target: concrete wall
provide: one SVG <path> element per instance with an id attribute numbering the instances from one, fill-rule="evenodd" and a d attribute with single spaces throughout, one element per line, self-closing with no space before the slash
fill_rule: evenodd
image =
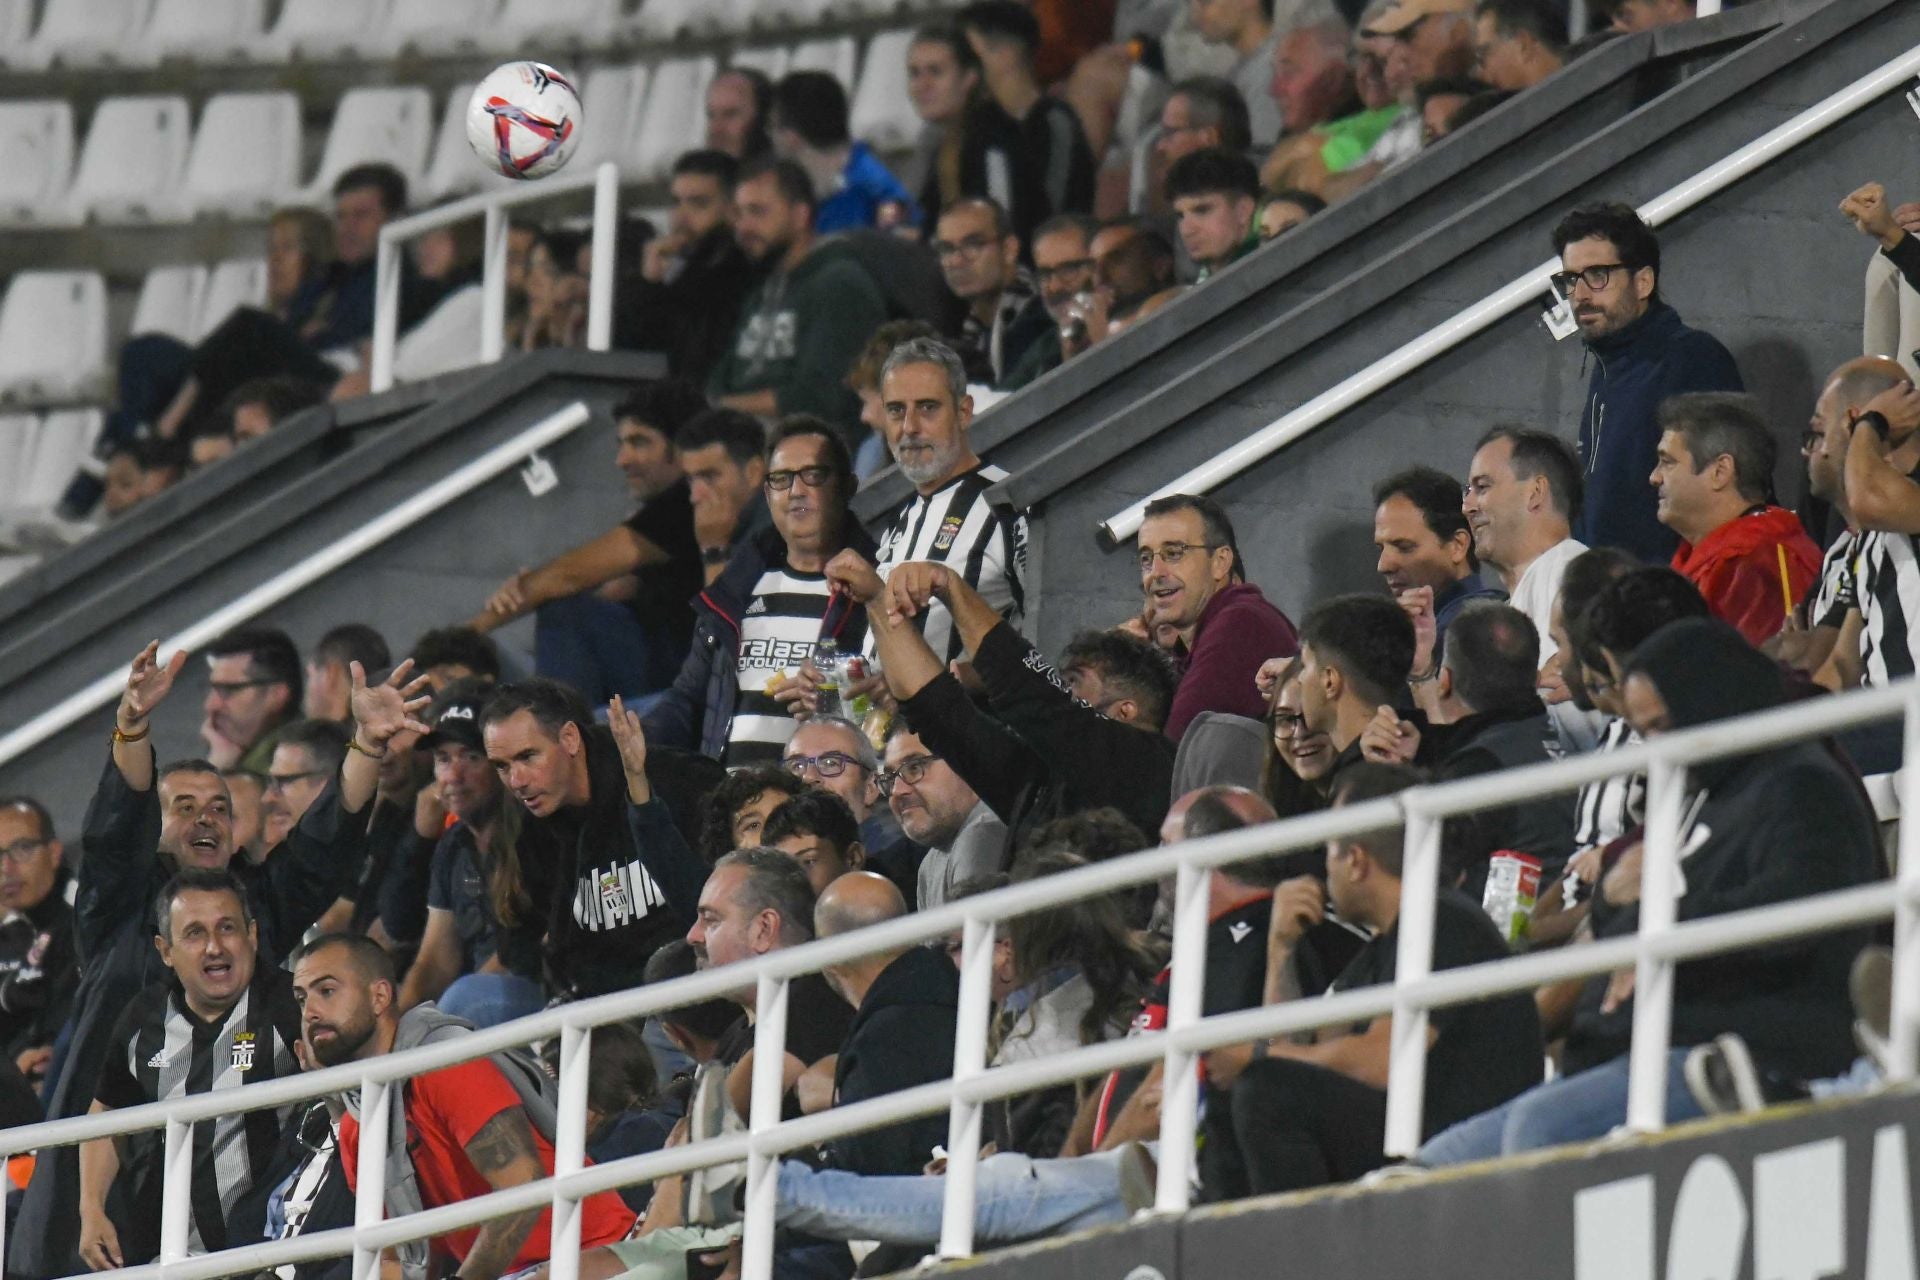
<path id="1" fill-rule="evenodd" d="M 1115 457 L 1092 432 L 1065 445 L 1084 474 L 1037 500 L 1038 636 L 1056 647 L 1079 626 L 1120 617 L 1138 607 L 1136 578 L 1127 555 L 1103 548 L 1094 534 L 1098 522 L 1489 293 L 1549 256 L 1549 230 L 1566 206 L 1601 197 L 1642 203 L 1920 41 L 1920 7 L 1899 4 L 1848 17 L 1843 0 L 1827 12 L 1838 33 L 1632 152 L 1604 135 L 1563 159 L 1568 170 L 1611 148 L 1622 153 L 1564 191 L 1553 190 L 1554 164 L 1495 191 L 1423 256 L 1420 246 L 1383 246 L 1383 267 L 1350 283 L 1384 298 L 1285 359 L 1262 361 L 1259 344 L 1246 344 L 1179 421 Z M 1759 395 L 1779 438 L 1783 496 L 1801 492 L 1797 438 L 1825 370 L 1860 350 L 1861 280 L 1871 247 L 1834 209 L 1841 196 L 1868 178 L 1891 178 L 1898 198 L 1900 161 L 1914 145 L 1915 120 L 1896 92 L 1688 213 L 1663 230 L 1662 292 L 1689 322 L 1715 333 L 1734 351 L 1749 388 Z M 1577 339 L 1556 345 L 1530 311 L 1510 317 L 1217 490 L 1233 515 L 1254 578 L 1295 618 L 1313 601 L 1339 591 L 1375 587 L 1368 487 L 1387 472 L 1420 461 L 1461 474 L 1478 435 L 1495 422 L 1518 421 L 1574 435 L 1585 382 Z M 1764 47 L 1764 40 L 1689 83 L 1697 92 Z M 1037 463 L 1007 487 L 1045 492 Z M 1472 252 L 1456 253 L 1444 244 L 1449 233 L 1478 240 Z M 1658 102 L 1639 113 L 1643 130 L 1658 120 Z"/>

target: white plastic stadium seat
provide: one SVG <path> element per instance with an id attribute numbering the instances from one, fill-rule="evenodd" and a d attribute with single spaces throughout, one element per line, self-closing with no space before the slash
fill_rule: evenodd
<path id="1" fill-rule="evenodd" d="M 641 38 L 651 41 L 666 41 L 682 35 L 694 26 L 696 20 L 709 5 L 721 5 L 725 0 L 643 0 L 643 4 L 631 25 Z"/>
<path id="2" fill-rule="evenodd" d="M 569 172 L 582 172 L 608 160 L 630 168 L 640 132 L 649 78 L 648 68 L 643 64 L 601 66 L 588 73 L 580 88 L 583 125 L 578 146 L 569 164 Z"/>
<path id="3" fill-rule="evenodd" d="M 40 429 L 40 417 L 36 413 L 0 413 L 0 508 L 12 511 L 26 509 L 30 495 L 29 472 Z"/>
<path id="4" fill-rule="evenodd" d="M 0 63 L 13 62 L 18 52 L 30 41 L 35 7 L 34 0 L 0 0 Z"/>
<path id="5" fill-rule="evenodd" d="M 164 222 L 182 215 L 180 190 L 190 139 L 189 107 L 184 97 L 175 96 L 140 96 L 103 99 L 95 109 L 68 201 L 76 215 L 110 223 Z"/>
<path id="6" fill-rule="evenodd" d="M 852 35 L 804 42 L 795 48 L 785 69 L 789 73 L 803 70 L 824 72 L 834 76 L 851 93 L 856 84 L 857 44 Z"/>
<path id="7" fill-rule="evenodd" d="M 390 0 L 284 0 L 277 23 L 257 45 L 256 54 L 264 60 L 279 61 L 295 57 L 311 60 L 324 60 L 364 53 L 380 46 L 380 33 L 388 26 Z"/>
<path id="8" fill-rule="evenodd" d="M 65 100 L 49 99 L 0 103 L 0 171 L 7 179 L 0 187 L 0 226 L 70 221 L 66 198 L 74 160 L 74 128 L 72 107 Z"/>
<path id="9" fill-rule="evenodd" d="M 69 65 L 136 65 L 147 59 L 143 38 L 154 0 L 48 0 L 38 27 L 32 37 L 9 53 L 7 61 L 18 66 L 44 67 L 57 63 Z"/>
<path id="10" fill-rule="evenodd" d="M 883 151 L 903 149 L 911 145 L 921 128 L 921 121 L 914 111 L 908 91 L 906 60 L 914 32 L 908 30 L 877 34 L 867 47 L 863 70 L 851 103 L 850 124 L 852 134 Z"/>
<path id="11" fill-rule="evenodd" d="M 559 49 L 577 49 L 602 43 L 612 35 L 620 15 L 620 0 L 504 0 L 504 6 L 488 34 L 489 47 L 507 51 L 541 48 L 541 54 L 530 55 L 541 58 Z"/>
<path id="12" fill-rule="evenodd" d="M 778 81 L 789 69 L 789 52 L 783 47 L 774 46 L 737 50 L 730 55 L 729 68 L 744 68 L 758 70 L 771 80 Z"/>
<path id="13" fill-rule="evenodd" d="M 237 61 L 246 58 L 264 30 L 265 0 L 157 0 L 143 43 L 149 57 L 178 58 L 201 64 Z"/>
<path id="14" fill-rule="evenodd" d="M 502 0 L 396 0 L 389 11 L 387 26 L 381 36 L 382 45 L 387 52 L 396 53 L 409 49 L 429 54 L 448 54 L 477 51 L 493 28 Z"/>
<path id="15" fill-rule="evenodd" d="M 453 196 L 517 186 L 516 181 L 488 171 L 473 154 L 466 131 L 465 109 L 476 85 L 456 85 L 450 93 L 433 141 L 430 159 L 420 182 L 417 203 L 434 201 Z M 582 145 L 592 135 L 590 131 L 582 137 Z"/>
<path id="16" fill-rule="evenodd" d="M 430 98 L 424 86 L 385 88 L 356 88 L 345 93 L 338 102 L 320 168 L 306 195 L 307 202 L 321 206 L 331 201 L 331 186 L 339 175 L 357 164 L 377 162 L 393 165 L 412 185 L 420 180 L 425 167 L 433 121 Z"/>
<path id="17" fill-rule="evenodd" d="M 130 330 L 131 335 L 154 333 L 167 335 L 189 344 L 194 341 L 201 300 L 207 285 L 208 270 L 198 263 L 155 267 L 149 271 L 139 293 Z"/>
<path id="18" fill-rule="evenodd" d="M 215 263 L 211 271 L 199 305 L 195 331 L 191 340 L 196 343 L 210 333 L 236 309 L 243 306 L 263 307 L 267 300 L 266 262 L 260 258 L 234 258 Z"/>
<path id="19" fill-rule="evenodd" d="M 663 62 L 654 69 L 652 84 L 647 94 L 640 133 L 634 151 L 636 176 L 643 179 L 658 178 L 666 173 L 677 156 L 704 136 L 705 91 L 715 72 L 714 58 L 704 57 L 696 59 L 679 59 Z"/>
<path id="20" fill-rule="evenodd" d="M 16 402 L 75 402 L 100 394 L 108 378 L 106 289 L 102 276 L 96 272 L 26 271 L 15 274 L 0 302 L 0 399 Z"/>
<path id="21" fill-rule="evenodd" d="M 53 412 L 36 421 L 30 448 L 25 456 L 21 483 L 15 495 L 15 505 L 33 513 L 49 513 L 58 503 L 71 479 L 93 447 L 103 426 L 104 414 L 96 409 L 70 409 Z"/>
<path id="22" fill-rule="evenodd" d="M 264 216 L 291 198 L 299 187 L 301 150 L 301 107 L 296 95 L 289 92 L 215 94 L 207 103 L 192 143 L 183 182 L 183 199 L 190 212 L 247 218 Z"/>

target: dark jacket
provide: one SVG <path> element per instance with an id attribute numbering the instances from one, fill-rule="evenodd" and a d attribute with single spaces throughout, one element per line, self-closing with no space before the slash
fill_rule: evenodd
<path id="1" fill-rule="evenodd" d="M 941 951 L 916 946 L 901 954 L 877 976 L 857 1011 L 836 1061 L 835 1104 L 845 1106 L 951 1076 L 959 983 L 958 971 Z M 932 1156 L 932 1147 L 947 1142 L 947 1115 L 940 1113 L 835 1140 L 822 1150 L 830 1167 L 867 1175 L 918 1175 Z"/>
<path id="2" fill-rule="evenodd" d="M 84 820 L 73 933 L 81 967 L 69 1044 L 58 1074 L 47 1086 L 47 1117 L 56 1119 L 85 1114 L 119 1014 L 148 986 L 168 976 L 153 945 L 152 901 L 172 874 L 154 852 L 162 825 L 157 784 L 142 793 L 131 790 L 110 757 Z M 336 781 L 329 783 L 284 842 L 258 865 L 236 856 L 229 868 L 246 889 L 259 931 L 261 965 L 275 964 L 296 946 L 305 930 L 355 882 L 364 853 L 365 822 L 341 809 Z M 65 1147 L 41 1154 L 21 1207 L 41 1229 L 12 1236 L 7 1272 L 37 1278 L 78 1272 L 77 1245 L 78 1147 Z"/>
<path id="3" fill-rule="evenodd" d="M 742 302 L 755 280 L 755 268 L 740 249 L 729 226 L 722 225 L 691 245 L 677 274 L 667 281 L 655 283 L 637 275 L 623 283 L 614 307 L 612 344 L 616 349 L 661 351 L 666 356 L 669 372 L 702 386 L 731 344 Z"/>
<path id="4" fill-rule="evenodd" d="M 585 806 L 565 807 L 545 818 L 526 815 L 516 846 L 532 900 L 546 905 L 547 976 L 550 992 L 564 998 L 582 998 L 641 985 L 646 962 L 658 947 L 689 929 L 706 872 L 681 833 L 669 804 L 670 791 L 694 791 L 662 784 L 667 757 L 657 760 L 649 752 L 648 773 L 657 795 L 642 807 L 630 803 L 620 754 L 609 729 L 595 724 L 584 733 L 591 796 Z"/>
<path id="5" fill-rule="evenodd" d="M 62 868 L 46 897 L 37 905 L 0 922 L 0 1039 L 10 1060 L 27 1048 L 51 1046 L 72 1012 L 81 970 L 75 953 L 73 911 L 65 899 L 70 877 Z"/>
<path id="6" fill-rule="evenodd" d="M 975 670 L 986 684 L 993 715 L 978 709 L 950 674 L 943 674 L 903 704 L 903 712 L 929 749 L 947 761 L 1008 827 L 1009 851 L 1017 850 L 1034 829 L 1053 819 L 1099 807 L 1116 807 L 1149 836 L 1157 832 L 1169 805 L 1175 751 L 1166 736 L 1109 719 L 1073 697 L 1046 658 L 1010 624 L 1002 622 L 987 634 L 974 657 Z"/>
<path id="7" fill-rule="evenodd" d="M 768 568 L 784 562 L 785 544 L 777 530 L 769 527 L 748 538 L 736 551 L 721 574 L 695 599 L 695 626 L 689 653 L 674 681 L 643 719 L 648 743 L 693 750 L 718 761 L 725 752 L 730 724 L 738 702 L 738 650 L 741 620 L 754 597 L 755 588 Z M 847 546 L 871 560 L 876 556 L 875 543 L 851 513 L 845 518 Z M 854 610 L 841 645 L 842 652 L 856 652 L 865 627 L 864 611 Z"/>
<path id="8" fill-rule="evenodd" d="M 993 100 L 982 97 L 968 109 L 961 124 L 957 172 L 944 174 L 939 147 L 931 153 L 919 199 L 927 235 L 931 240 L 941 211 L 961 196 L 992 197 L 1007 211 L 1012 233 L 1025 245 L 1031 245 L 1033 231 L 1057 210 L 1051 206 L 1031 140 L 1021 125 Z M 957 187 L 945 180 L 957 176 Z"/>
<path id="9" fill-rule="evenodd" d="M 1197 622 L 1192 648 L 1181 653 L 1184 667 L 1164 732 L 1176 744 L 1195 715 L 1207 709 L 1263 721 L 1266 709 L 1254 679 L 1261 665 L 1270 658 L 1291 656 L 1298 652 L 1297 632 L 1285 614 L 1266 599 L 1257 586 L 1238 581 L 1225 586 L 1210 599 Z"/>
<path id="10" fill-rule="evenodd" d="M 734 334 L 709 374 L 707 386 L 712 398 L 771 390 L 779 416 L 808 412 L 838 423 L 857 419 L 858 399 L 844 381 L 856 358 L 887 315 L 883 293 L 859 261 L 835 240 L 820 241 L 792 271 L 776 270 L 761 277 L 740 305 Z"/>
<path id="11" fill-rule="evenodd" d="M 1447 871 L 1465 876 L 1460 889 L 1477 900 L 1484 891 L 1489 856 L 1498 851 L 1512 851 L 1530 855 L 1543 861 L 1543 884 L 1556 876 L 1573 851 L 1574 795 L 1561 794 L 1449 820 L 1445 840 Z M 1422 744 L 1439 781 L 1462 778 L 1548 762 L 1553 758 L 1545 745 L 1553 738 L 1552 724 L 1540 699 L 1531 697 L 1525 704 L 1473 714 L 1450 725 L 1428 727 Z"/>
<path id="12" fill-rule="evenodd" d="M 1656 300 L 1645 314 L 1619 332 L 1584 344 L 1594 363 L 1579 429 L 1579 450 L 1585 477 L 1585 507 L 1574 535 L 1589 546 L 1621 547 L 1653 565 L 1667 563 L 1678 544 L 1677 536 L 1657 520 L 1657 495 L 1647 479 L 1653 468 L 1660 434 L 1656 411 L 1664 399 L 1687 392 L 1743 390 L 1741 378 L 1730 351 L 1712 335 L 1687 327 L 1671 306 Z"/>

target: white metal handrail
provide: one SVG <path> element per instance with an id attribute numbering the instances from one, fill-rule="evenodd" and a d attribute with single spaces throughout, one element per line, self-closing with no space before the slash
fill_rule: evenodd
<path id="1" fill-rule="evenodd" d="M 332 544 L 308 556 L 219 609 L 160 642 L 162 653 L 197 650 L 228 630 L 264 612 L 504 472 L 590 421 L 591 412 L 583 402 L 575 402 L 545 417 Z M 0 736 L 0 766 L 11 762 L 89 714 L 116 701 L 125 687 L 126 671 L 124 665 L 97 678 L 58 703 Z"/>
<path id="2" fill-rule="evenodd" d="M 1167 1069 L 1157 1207 L 1185 1210 L 1192 1163 L 1193 1096 L 1196 1056 L 1220 1045 L 1391 1015 L 1395 1024 L 1388 1096 L 1388 1154 L 1409 1154 L 1418 1142 L 1426 1015 L 1432 1009 L 1635 965 L 1645 993 L 1669 985 L 1677 962 L 1893 917 L 1896 923 L 1890 1079 L 1911 1080 L 1919 1022 L 1920 856 L 1901 856 L 1899 879 L 1665 927 L 1645 928 L 1656 887 L 1676 885 L 1680 806 L 1674 803 L 1690 763 L 1765 749 L 1900 716 L 1909 748 L 1920 752 L 1920 681 L 1909 680 L 1694 729 L 1621 750 L 1411 790 L 1399 796 L 1171 846 L 1014 886 L 749 962 L 560 1007 L 450 1042 L 223 1092 L 0 1132 L 0 1156 L 166 1126 L 162 1260 L 126 1271 L 129 1280 L 198 1280 L 353 1253 L 357 1276 L 369 1276 L 380 1251 L 551 1202 L 555 1211 L 554 1278 L 578 1280 L 578 1205 L 589 1194 L 725 1161 L 749 1161 L 745 1277 L 770 1277 L 777 1157 L 825 1140 L 948 1109 L 952 1136 L 978 1135 L 979 1109 L 989 1101 L 1127 1066 L 1161 1062 Z M 1176 876 L 1174 975 L 1199 972 L 1206 928 L 1207 871 L 1248 859 L 1401 826 L 1408 832 L 1396 983 L 1202 1019 L 1195 992 L 1176 984 L 1167 1029 L 1008 1066 L 981 1069 L 986 1019 L 961 1019 L 956 1028 L 955 1078 L 781 1123 L 779 1081 L 756 1078 L 748 1132 L 585 1168 L 581 1159 L 591 1027 L 721 996 L 751 981 L 757 988 L 756 1063 L 784 1060 L 784 998 L 791 979 L 868 955 L 962 933 L 960 1008 L 982 1012 L 992 971 L 984 962 L 998 922 L 1076 899 Z M 192 1258 L 184 1257 L 191 1125 L 198 1120 L 361 1088 L 361 1110 L 374 1134 L 395 1082 L 555 1033 L 561 1036 L 560 1134 L 554 1178 L 383 1222 L 384 1152 L 379 1143 L 362 1142 L 355 1227 Z M 1633 936 L 1430 974 L 1430 950 L 1441 819 L 1636 772 L 1651 772 L 1657 794 L 1649 805 L 1641 932 Z M 1644 1131 L 1663 1126 L 1669 1008 L 1657 1001 L 1658 1020 L 1635 1011 L 1628 1127 Z M 977 1146 L 950 1144 L 942 1252 L 971 1252 Z M 1920 813 L 1920 768 L 1900 776 L 1903 811 Z M 1902 855 L 1920 843 L 1920 823 L 1902 829 Z"/>
<path id="3" fill-rule="evenodd" d="M 1101 522 L 1098 530 L 1113 544 L 1136 535 L 1148 503 L 1173 494 L 1205 494 L 1291 444 L 1548 292 L 1548 278 L 1561 264 L 1548 259 L 1427 332 L 1382 357 Z M 1642 205 L 1638 212 L 1653 228 L 1662 226 L 1766 164 L 1883 97 L 1920 72 L 1920 46 L 1893 59 Z"/>
<path id="4" fill-rule="evenodd" d="M 481 363 L 495 362 L 504 354 L 508 210 L 526 204 L 547 202 L 590 189 L 594 192 L 586 347 L 599 352 L 610 348 L 617 239 L 619 176 L 617 164 L 605 162 L 589 173 L 540 180 L 518 187 L 479 194 L 385 224 L 380 233 L 376 269 L 376 302 L 369 377 L 372 392 L 382 392 L 392 387 L 394 354 L 398 337 L 402 251 L 405 243 L 425 233 L 477 217 L 483 218 Z"/>

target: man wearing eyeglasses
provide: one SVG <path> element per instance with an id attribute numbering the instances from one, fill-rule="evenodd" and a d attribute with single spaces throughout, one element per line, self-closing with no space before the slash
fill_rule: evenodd
<path id="1" fill-rule="evenodd" d="M 285 632 L 273 628 L 250 627 L 232 631 L 215 640 L 208 648 L 209 677 L 200 735 L 207 746 L 207 760 L 222 769 L 236 766 L 264 773 L 270 764 L 281 727 L 299 717 L 304 687 L 302 668 L 296 648 Z"/>
<path id="2" fill-rule="evenodd" d="M 802 723 L 790 738 L 780 766 L 812 789 L 830 792 L 845 802 L 859 826 L 858 839 L 866 851 L 868 867 L 890 878 L 910 900 L 913 896 L 924 849 L 905 837 L 879 789 L 877 778 L 881 767 L 878 753 L 859 726 L 841 717 L 814 717 Z"/>
<path id="3" fill-rule="evenodd" d="M 345 726 L 331 721 L 305 720 L 293 723 L 281 732 L 268 773 L 261 805 L 262 817 L 262 847 L 269 850 L 281 845 L 336 773 L 346 754 L 350 734 Z"/>
<path id="4" fill-rule="evenodd" d="M 1728 349 L 1710 334 L 1688 327 L 1659 294 L 1660 247 L 1656 236 L 1633 209 L 1620 203 L 1596 203 L 1576 207 L 1554 228 L 1553 244 L 1562 266 L 1553 283 L 1570 304 L 1592 369 L 1579 427 L 1579 451 L 1584 475 L 1585 507 L 1573 534 L 1588 546 L 1618 546 L 1655 565 L 1669 562 L 1678 544 L 1678 537 L 1658 520 L 1656 495 L 1646 480 L 1654 468 L 1661 431 L 1656 414 L 1662 400 L 1691 391 L 1743 391 L 1740 374 Z"/>
<path id="5" fill-rule="evenodd" d="M 1052 345 L 1057 363 L 1059 335 L 1032 280 L 1019 265 L 1021 245 L 1000 205 L 990 198 L 968 196 L 952 202 L 940 215 L 933 246 L 949 290 L 968 308 L 956 346 L 966 364 L 969 381 L 1004 390 L 1016 389 L 1011 373 L 1027 361 L 1032 351 Z"/>
<path id="6" fill-rule="evenodd" d="M 72 913 L 64 894 L 70 876 L 63 862 L 64 850 L 47 809 L 28 796 L 0 799 L 0 948 L 0 1042 L 25 1081 L 37 1082 L 52 1060 L 54 1038 L 69 1016 L 78 980 L 78 965 L 74 952 Z M 41 1118 L 36 1104 L 32 1120 Z"/>

